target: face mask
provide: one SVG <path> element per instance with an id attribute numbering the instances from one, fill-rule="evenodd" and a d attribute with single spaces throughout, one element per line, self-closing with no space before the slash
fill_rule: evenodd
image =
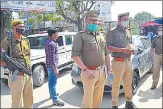
<path id="1" fill-rule="evenodd" d="M 162 33 L 162 31 L 158 31 L 158 35 L 161 36 L 163 36 Z"/>
<path id="2" fill-rule="evenodd" d="M 96 32 L 98 29 L 98 25 L 94 24 L 88 24 L 87 29 L 91 31 L 92 32 Z"/>
<path id="3" fill-rule="evenodd" d="M 121 25 L 124 27 L 128 27 L 129 23 L 129 21 L 124 21 L 120 23 L 122 24 Z"/>
<path id="4" fill-rule="evenodd" d="M 23 35 L 25 30 L 26 29 L 20 28 L 16 28 L 16 32 Z"/>

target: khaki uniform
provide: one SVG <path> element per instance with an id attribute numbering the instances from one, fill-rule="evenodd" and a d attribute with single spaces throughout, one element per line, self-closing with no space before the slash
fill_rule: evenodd
<path id="1" fill-rule="evenodd" d="M 32 79 L 31 77 L 27 75 L 22 72 L 19 72 L 15 80 L 16 81 L 10 81 L 10 78 L 13 72 L 11 72 L 11 74 L 9 76 L 8 83 L 10 90 L 12 98 L 12 108 L 18 108 L 22 107 L 22 99 L 24 103 L 24 108 L 32 108 L 33 102 L 33 86 Z M 30 48 L 28 39 L 26 37 L 22 36 L 22 39 L 19 41 L 14 38 L 16 37 L 12 37 L 12 48 L 11 46 L 12 57 L 16 59 L 18 62 L 24 66 L 29 69 L 30 67 Z M 7 54 L 9 50 L 9 44 L 8 39 L 6 36 L 1 43 L 1 48 L 6 51 Z"/>
<path id="2" fill-rule="evenodd" d="M 162 37 L 157 37 L 157 36 L 153 39 L 152 44 L 152 48 L 155 49 L 154 62 L 153 77 L 153 83 L 152 84 L 153 86 L 157 86 L 159 80 L 160 74 L 160 65 L 162 62 L 162 52 L 163 54 L 162 49 Z"/>
<path id="3" fill-rule="evenodd" d="M 81 108 L 100 108 L 100 103 L 101 105 L 103 95 L 104 87 L 105 83 L 106 75 L 104 71 L 105 55 L 109 54 L 108 53 L 108 51 L 106 47 L 105 37 L 100 33 L 93 33 L 86 31 L 85 32 L 81 32 L 75 36 L 72 49 L 72 57 L 75 56 L 80 56 L 82 61 L 83 61 L 84 65 L 88 67 L 89 70 L 89 67 L 87 66 L 92 66 L 97 67 L 97 69 L 91 71 L 94 73 L 95 77 L 94 79 L 88 79 L 85 74 L 81 72 L 81 80 L 83 84 L 84 90 L 84 94 Z"/>
<path id="4" fill-rule="evenodd" d="M 131 101 L 132 99 L 132 85 L 131 87 L 132 81 L 132 69 L 130 59 L 130 55 L 125 54 L 118 52 L 112 52 L 112 58 L 113 56 L 112 65 L 112 70 L 114 78 L 113 80 L 112 89 L 112 106 L 118 106 L 119 93 L 120 85 L 120 84 L 123 79 L 124 85 L 125 96 L 127 101 Z M 130 35 L 128 30 L 126 30 L 122 29 L 118 24 L 117 27 L 112 30 L 108 31 L 106 36 L 106 40 L 107 46 L 112 46 L 120 48 L 124 48 L 129 47 L 131 40 L 129 36 Z M 120 61 L 116 60 L 116 58 L 120 58 L 125 59 L 124 61 Z"/>

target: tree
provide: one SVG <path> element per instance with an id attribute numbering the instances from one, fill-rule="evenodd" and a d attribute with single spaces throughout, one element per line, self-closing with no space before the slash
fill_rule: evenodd
<path id="1" fill-rule="evenodd" d="M 66 21 L 67 19 L 67 22 L 76 24 L 78 27 L 78 31 L 81 31 L 83 27 L 82 26 L 83 21 L 87 12 L 90 10 L 91 10 L 91 9 L 95 3 L 95 1 L 71 1 L 71 0 L 64 2 L 61 0 L 56 0 L 57 9 L 57 13 L 61 15 Z"/>
<path id="2" fill-rule="evenodd" d="M 150 13 L 144 11 L 142 12 L 137 13 L 134 17 L 134 20 L 137 20 L 139 24 L 149 21 L 151 21 L 155 16 Z"/>
<path id="3" fill-rule="evenodd" d="M 134 18 L 129 19 L 131 20 L 130 25 L 131 30 L 132 34 L 139 34 L 140 30 L 139 28 L 142 23 L 149 21 L 151 21 L 155 16 L 150 13 L 146 12 L 142 11 L 144 12 L 138 12 L 134 17 Z"/>
<path id="4" fill-rule="evenodd" d="M 11 23 L 12 15 L 11 11 L 7 10 L 0 10 L 0 14 L 1 18 L 0 25 L 1 31 L 0 38 L 3 39 L 5 31 L 10 29 L 11 28 L 10 23 Z"/>

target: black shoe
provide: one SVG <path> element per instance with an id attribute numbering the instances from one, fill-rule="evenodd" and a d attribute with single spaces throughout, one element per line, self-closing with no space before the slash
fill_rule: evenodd
<path id="1" fill-rule="evenodd" d="M 136 109 L 136 107 L 133 102 L 127 101 L 126 102 L 125 109 Z"/>
<path id="2" fill-rule="evenodd" d="M 64 106 L 65 104 L 64 103 L 59 101 L 58 99 L 57 101 L 53 101 L 53 105 L 58 106 Z"/>
<path id="3" fill-rule="evenodd" d="M 112 106 L 112 109 L 118 109 L 118 106 Z"/>
<path id="4" fill-rule="evenodd" d="M 56 96 L 59 96 L 59 93 L 56 93 Z M 49 98 L 52 99 L 52 97 Z"/>
<path id="5" fill-rule="evenodd" d="M 151 90 L 153 90 L 157 88 L 157 86 L 156 85 L 152 85 Z"/>

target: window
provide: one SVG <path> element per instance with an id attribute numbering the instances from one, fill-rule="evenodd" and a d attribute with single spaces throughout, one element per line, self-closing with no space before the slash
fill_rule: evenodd
<path id="1" fill-rule="evenodd" d="M 60 47 L 64 45 L 63 41 L 63 37 L 61 36 L 59 36 L 57 40 L 58 44 L 59 47 L 60 45 Z"/>
<path id="2" fill-rule="evenodd" d="M 137 49 L 138 48 L 144 49 L 144 46 L 141 40 L 141 39 L 138 38 L 137 40 L 135 37 L 134 42 L 134 43 Z"/>
<path id="3" fill-rule="evenodd" d="M 150 47 L 151 46 L 149 40 L 148 39 L 144 39 L 143 37 L 142 41 L 146 49 Z"/>
<path id="4" fill-rule="evenodd" d="M 41 49 L 45 48 L 45 41 L 47 40 L 47 36 L 41 36 L 39 37 L 29 37 L 30 47 L 32 49 Z"/>
<path id="5" fill-rule="evenodd" d="M 66 36 L 65 37 L 66 45 L 71 45 L 72 43 L 72 36 L 70 35 Z"/>

